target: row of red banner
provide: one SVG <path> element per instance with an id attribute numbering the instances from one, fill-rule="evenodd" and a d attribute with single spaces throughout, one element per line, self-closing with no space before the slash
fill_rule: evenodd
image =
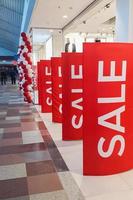
<path id="1" fill-rule="evenodd" d="M 132 56 L 133 44 L 102 43 L 94 44 L 84 43 L 83 53 L 62 53 L 62 58 L 53 58 L 50 60 L 43 60 L 38 63 L 38 79 L 39 103 L 42 108 L 42 112 L 52 112 L 52 122 L 62 122 L 62 140 L 78 140 L 83 139 L 83 171 L 84 175 L 106 175 L 118 173 L 133 168 L 133 163 L 132 158 L 133 128 L 132 124 L 133 96 L 132 92 L 133 88 L 132 78 L 133 76 L 133 67 L 132 69 L 133 61 Z"/>

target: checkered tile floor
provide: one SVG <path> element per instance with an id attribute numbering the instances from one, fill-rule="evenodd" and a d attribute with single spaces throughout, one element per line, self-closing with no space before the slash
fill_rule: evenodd
<path id="1" fill-rule="evenodd" d="M 82 200 L 84 199 L 78 187 L 70 174 L 68 169 L 48 131 L 45 125 L 41 119 L 39 114 L 34 105 L 30 104 L 24 103 L 21 95 L 16 86 L 9 86 L 0 86 L 0 199 L 17 200 Z M 73 199 L 74 194 L 75 192 L 75 198 Z"/>

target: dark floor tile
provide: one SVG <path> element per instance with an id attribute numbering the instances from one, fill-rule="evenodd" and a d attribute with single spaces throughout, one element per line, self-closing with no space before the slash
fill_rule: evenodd
<path id="1" fill-rule="evenodd" d="M 8 180 L 0 181 L 0 199 L 13 198 L 14 196 L 14 198 L 19 196 L 23 196 L 28 194 L 27 179 L 25 178 L 19 178 L 17 179 L 12 179 Z"/>
<path id="2" fill-rule="evenodd" d="M 51 137 L 47 129 L 43 130 L 40 130 L 42 137 L 43 135 L 45 140 L 45 136 L 50 137 Z M 47 138 L 46 137 L 46 139 L 47 139 Z"/>
<path id="3" fill-rule="evenodd" d="M 25 113 L 19 113 L 20 116 L 29 116 L 33 115 L 29 112 Z"/>
<path id="4" fill-rule="evenodd" d="M 36 122 L 40 130 L 45 130 L 46 128 L 46 126 L 45 126 L 43 121 L 38 121 L 40 122 Z"/>
<path id="5" fill-rule="evenodd" d="M 10 133 L 21 132 L 22 130 L 22 128 L 20 127 L 13 127 L 9 128 L 4 128 L 4 133 Z"/>
<path id="6" fill-rule="evenodd" d="M 11 124 L 7 123 L 6 124 L 6 120 L 5 123 L 1 124 L 0 123 L 0 128 L 9 128 L 16 127 L 20 127 L 22 125 L 19 123 L 9 123 Z"/>
<path id="7" fill-rule="evenodd" d="M 33 115 L 29 115 L 27 116 L 20 116 L 21 119 L 34 119 Z"/>
<path id="8" fill-rule="evenodd" d="M 22 144 L 23 142 L 22 143 L 22 138 L 9 138 L 5 139 L 2 139 L 0 142 L 0 147 L 8 146 L 12 146 Z"/>
<path id="9" fill-rule="evenodd" d="M 58 175 L 55 173 L 50 173 L 52 174 L 48 174 L 36 176 L 27 177 L 28 181 L 28 185 L 29 193 L 31 194 L 42 193 L 55 191 L 60 190 L 64 189 L 63 188 L 59 179 Z"/>
<path id="10" fill-rule="evenodd" d="M 15 109 L 12 109 L 8 110 L 7 115 L 8 116 L 18 116 L 19 114 L 18 110 L 14 108 Z"/>
<path id="11" fill-rule="evenodd" d="M 48 150 L 49 148 L 53 148 L 57 149 L 56 145 L 55 144 L 50 135 L 44 135 L 46 136 L 43 135 L 44 142 L 46 143 Z M 58 151 L 58 153 L 59 153 L 59 152 Z"/>
<path id="12" fill-rule="evenodd" d="M 21 119 L 21 122 L 34 122 L 36 120 L 33 118 L 29 119 Z"/>
<path id="13" fill-rule="evenodd" d="M 20 155 L 18 154 L 11 154 L 7 155 L 0 155 L 0 165 L 8 165 L 13 164 L 24 163 L 25 161 L 23 157 L 22 157 L 20 153 Z"/>
<path id="14" fill-rule="evenodd" d="M 26 164 L 27 174 L 28 176 L 32 176 L 36 175 L 45 174 L 57 172 L 56 171 L 52 161 L 48 160 L 49 161 L 44 161 L 32 163 L 28 163 Z"/>
<path id="15" fill-rule="evenodd" d="M 54 159 L 58 159 L 62 158 L 62 157 L 58 149 L 56 148 L 58 147 L 53 147 L 55 148 L 48 148 L 48 150 L 53 160 Z"/>
<path id="16" fill-rule="evenodd" d="M 40 143 L 36 144 L 27 144 L 19 145 L 4 147 L 0 147 L 0 155 L 5 154 L 16 154 L 26 152 L 38 151 L 42 150 L 46 150 L 46 147 L 44 143 Z"/>
<path id="17" fill-rule="evenodd" d="M 4 120 L 5 122 L 5 117 L 1 116 L 0 115 L 0 120 Z"/>
<path id="18" fill-rule="evenodd" d="M 0 141 L 2 139 L 4 134 L 2 133 L 0 133 Z"/>
<path id="19" fill-rule="evenodd" d="M 60 172 L 69 171 L 69 170 L 66 164 L 62 158 L 58 159 L 53 159 L 53 162 L 57 172 Z"/>
<path id="20" fill-rule="evenodd" d="M 9 124 L 19 123 L 20 125 L 20 120 L 19 119 L 15 120 L 14 119 L 12 120 L 0 120 L 0 124 L 5 124 L 6 123 L 8 127 L 8 123 Z"/>
<path id="21" fill-rule="evenodd" d="M 57 147 L 53 148 L 48 148 L 49 153 L 53 161 L 57 172 L 69 171 L 67 170 L 69 170 L 60 153 L 57 148 Z"/>
<path id="22" fill-rule="evenodd" d="M 22 137 L 22 133 L 20 132 L 17 132 L 13 133 L 5 133 L 3 134 L 3 138 L 21 138 Z"/>

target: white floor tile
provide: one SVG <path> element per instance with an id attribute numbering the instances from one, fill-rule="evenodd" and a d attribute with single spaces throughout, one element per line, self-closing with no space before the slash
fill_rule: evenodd
<path id="1" fill-rule="evenodd" d="M 105 194 L 92 197 L 86 197 L 85 200 L 133 200 L 133 190 L 128 190 L 126 191 L 122 191 L 114 193 L 109 194 Z"/>
<path id="2" fill-rule="evenodd" d="M 3 128 L 0 128 L 0 134 L 3 134 L 4 130 Z"/>
<path id="3" fill-rule="evenodd" d="M 128 171 L 120 174 L 120 176 L 133 190 L 133 170 L 130 170 Z"/>
<path id="4" fill-rule="evenodd" d="M 72 173 L 72 175 L 79 186 L 81 190 L 85 197 L 86 196 L 94 196 L 106 194 L 110 194 L 115 192 L 119 192 L 125 190 L 130 190 L 130 187 L 121 179 L 119 175 L 107 176 L 84 176 L 74 173 Z"/>
<path id="5" fill-rule="evenodd" d="M 12 116 L 10 117 L 6 117 L 6 120 L 19 120 L 20 118 L 20 116 Z"/>
<path id="6" fill-rule="evenodd" d="M 26 171 L 26 167 L 24 163 L 19 164 L 11 165 L 6 166 L 8 165 L 4 166 L 0 166 L 0 180 L 13 179 L 22 177 L 26 177 L 27 176 Z"/>
<path id="7" fill-rule="evenodd" d="M 30 200 L 69 200 L 67 197 L 66 193 L 64 192 L 66 191 L 60 190 L 58 191 L 56 191 L 47 193 L 43 193 L 30 195 Z"/>
<path id="8" fill-rule="evenodd" d="M 38 131 L 24 131 L 26 132 L 22 132 L 22 136 L 23 144 L 25 144 L 38 143 L 43 142 L 43 139 L 40 132 Z"/>

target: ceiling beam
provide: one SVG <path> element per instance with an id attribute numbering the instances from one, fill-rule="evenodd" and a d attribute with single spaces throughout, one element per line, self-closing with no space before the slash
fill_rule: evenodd
<path id="1" fill-rule="evenodd" d="M 2 43 L 3 45 L 3 43 L 7 45 L 14 47 L 12 48 L 17 48 L 17 45 L 12 42 L 11 42 L 7 40 L 2 40 L 4 39 L 0 37 L 0 45 Z"/>
<path id="2" fill-rule="evenodd" d="M 20 33 L 13 32 L 11 28 L 11 31 L 8 30 L 3 28 L 0 26 L 0 32 L 1 30 L 5 32 L 13 35 L 14 36 L 15 34 L 18 38 L 20 35 Z"/>
<path id="3" fill-rule="evenodd" d="M 21 27 L 15 26 L 9 23 L 4 20 L 0 19 L 0 26 L 4 26 L 2 27 L 8 26 L 9 29 L 13 29 L 11 28 L 16 29 L 16 33 L 17 32 L 21 29 L 19 28 Z"/>
<path id="4" fill-rule="evenodd" d="M 0 40 L 0 46 L 1 44 L 5 44 L 5 45 L 10 47 L 14 49 L 17 49 L 17 46 L 8 42 L 7 42 Z"/>
<path id="5" fill-rule="evenodd" d="M 19 16 L 22 17 L 23 13 L 20 13 L 15 10 L 13 10 L 0 3 L 0 9 L 3 9 L 4 8 L 6 13 L 7 11 L 9 14 L 9 12 L 14 14 L 14 13 Z"/>
<path id="6" fill-rule="evenodd" d="M 0 42 L 0 47 L 1 47 L 8 50 L 13 52 L 16 53 L 17 51 L 18 50 L 10 47 L 12 46 L 6 46 L 5 44 L 1 44 Z"/>
<path id="7" fill-rule="evenodd" d="M 0 35 L 4 37 L 4 41 L 7 37 L 7 39 L 10 38 L 10 40 L 17 44 L 19 41 L 19 37 L 16 37 L 12 34 L 7 32 L 0 29 Z"/>
<path id="8" fill-rule="evenodd" d="M 20 29 L 21 27 L 21 25 L 18 25 L 14 23 L 8 21 L 0 17 L 0 20 L 9 24 L 10 25 L 14 26 Z"/>
<path id="9" fill-rule="evenodd" d="M 17 46 L 18 46 L 18 43 L 14 42 L 14 40 L 9 39 L 11 38 L 6 37 L 2 34 L 0 32 L 0 39 L 5 42 L 7 42 L 11 44 L 13 44 Z"/>
<path id="10" fill-rule="evenodd" d="M 78 14 L 70 21 L 61 29 L 64 31 L 69 27 L 76 21 L 82 17 L 87 13 L 94 7 L 103 0 L 95 0 L 91 3 L 84 9 Z"/>

